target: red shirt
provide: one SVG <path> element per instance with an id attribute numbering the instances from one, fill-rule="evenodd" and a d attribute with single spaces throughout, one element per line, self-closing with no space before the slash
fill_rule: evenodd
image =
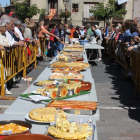
<path id="1" fill-rule="evenodd" d="M 54 41 L 54 37 L 52 36 L 50 36 L 50 40 Z M 51 33 L 54 34 L 55 28 L 54 28 Z"/>

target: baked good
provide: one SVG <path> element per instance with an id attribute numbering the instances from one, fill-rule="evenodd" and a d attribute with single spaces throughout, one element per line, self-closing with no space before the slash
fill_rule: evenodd
<path id="1" fill-rule="evenodd" d="M 13 134 L 17 133 L 15 134 L 19 133 L 24 132 L 28 130 L 29 130 L 29 128 L 24 126 L 13 123 L 8 123 L 10 124 L 0 125 L 0 134 L 3 134 L 3 131 L 7 131 L 11 130 L 12 131 L 12 135 Z"/>
<path id="2" fill-rule="evenodd" d="M 57 93 L 58 92 L 54 91 L 50 94 L 50 96 L 52 99 L 56 99 L 57 97 Z"/>
<path id="3" fill-rule="evenodd" d="M 67 67 L 63 70 L 66 71 L 70 71 L 72 70 L 68 67 Z"/>
<path id="4" fill-rule="evenodd" d="M 81 83 L 81 87 L 80 90 L 84 90 L 84 91 L 88 90 L 92 90 L 91 89 L 92 84 L 90 82 L 86 82 L 82 81 Z"/>
<path id="5" fill-rule="evenodd" d="M 83 79 L 83 75 L 81 74 L 76 74 L 70 73 L 67 75 L 62 74 L 64 73 L 53 73 L 50 75 L 50 79 L 59 79 L 57 80 L 62 79 L 77 79 L 82 80 Z"/>
<path id="6" fill-rule="evenodd" d="M 68 93 L 68 91 L 67 86 L 66 88 L 65 86 L 61 88 L 60 91 L 60 96 L 62 97 L 66 97 Z"/>
<path id="7" fill-rule="evenodd" d="M 76 94 L 80 94 L 80 90 L 81 92 L 80 87 L 76 87 L 74 90 L 75 95 Z"/>
<path id="8" fill-rule="evenodd" d="M 89 67 L 89 63 L 86 63 L 82 61 L 66 62 L 65 60 L 62 64 L 62 61 L 58 61 L 54 62 L 52 65 L 51 63 L 51 67 L 75 67 L 82 68 Z"/>
<path id="9" fill-rule="evenodd" d="M 50 107 L 47 107 L 43 108 L 38 108 L 33 110 L 29 112 L 29 117 L 34 120 L 40 121 L 44 121 L 43 122 L 45 121 L 47 122 L 51 121 L 51 122 L 55 121 L 55 115 L 59 112 L 54 108 Z"/>
<path id="10" fill-rule="evenodd" d="M 56 68 L 51 71 L 53 72 L 58 71 L 62 71 L 61 70 L 60 68 Z"/>
<path id="11" fill-rule="evenodd" d="M 49 104 L 49 107 L 62 108 L 62 109 L 65 108 L 77 109 L 86 110 L 96 110 L 97 106 L 98 106 L 97 103 L 97 102 L 82 101 L 74 101 L 60 100 L 55 100 Z"/>
<path id="12" fill-rule="evenodd" d="M 53 81 L 45 80 L 47 81 L 39 81 L 37 84 L 37 85 L 42 86 L 44 84 L 53 84 Z"/>

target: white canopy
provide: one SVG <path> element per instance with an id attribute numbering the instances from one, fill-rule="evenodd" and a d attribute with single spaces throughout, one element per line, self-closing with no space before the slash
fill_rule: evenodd
<path id="1" fill-rule="evenodd" d="M 118 2 L 118 5 L 120 5 L 124 3 L 130 1 L 128 0 L 114 0 Z"/>

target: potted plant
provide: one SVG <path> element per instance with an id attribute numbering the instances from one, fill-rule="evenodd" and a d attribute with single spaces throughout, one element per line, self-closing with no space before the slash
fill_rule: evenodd
<path id="1" fill-rule="evenodd" d="M 71 16 L 71 12 L 69 11 L 65 11 L 67 12 L 61 12 L 60 15 L 61 18 L 67 16 L 65 17 L 70 17 Z"/>

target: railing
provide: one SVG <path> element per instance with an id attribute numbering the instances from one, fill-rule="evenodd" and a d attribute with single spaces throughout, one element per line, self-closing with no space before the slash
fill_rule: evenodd
<path id="1" fill-rule="evenodd" d="M 126 53 L 126 44 L 125 44 L 122 42 L 117 42 L 114 40 L 108 40 L 110 41 L 105 41 L 104 48 L 105 46 L 105 52 L 111 57 L 115 59 L 117 63 L 118 63 L 122 66 L 127 70 L 128 70 L 128 65 L 127 65 L 125 57 Z M 135 96 L 136 96 L 140 95 L 140 53 L 137 53 L 132 51 L 130 57 L 130 62 L 129 71 L 131 71 L 132 75 L 133 76 L 131 76 L 133 80 L 135 83 Z"/>
<path id="2" fill-rule="evenodd" d="M 84 12 L 82 13 L 83 19 L 83 21 L 95 21 L 95 19 L 93 13 L 88 12 Z"/>
<path id="3" fill-rule="evenodd" d="M 0 84 L 1 92 L 0 90 L 1 96 L 0 100 L 1 99 L 4 99 L 11 100 L 15 98 L 9 97 L 5 97 L 5 91 L 4 84 L 6 83 L 15 76 L 19 74 L 21 72 L 23 72 L 23 77 L 26 77 L 26 71 L 27 67 L 33 63 L 35 63 L 35 68 L 36 66 L 36 60 L 37 46 L 33 46 L 32 44 L 27 44 L 29 49 L 31 50 L 31 54 L 29 57 L 28 53 L 27 48 L 23 47 L 19 47 L 19 46 L 14 48 L 13 46 L 9 52 L 5 51 L 0 51 L 0 71 L 1 69 L 0 75 L 1 73 L 0 80 Z"/>
<path id="4" fill-rule="evenodd" d="M 64 11 L 62 9 L 58 9 L 57 8 L 56 13 L 53 18 L 60 18 L 60 14 Z M 47 11 L 46 9 L 45 14 L 46 19 L 49 14 L 50 14 L 48 10 Z"/>

